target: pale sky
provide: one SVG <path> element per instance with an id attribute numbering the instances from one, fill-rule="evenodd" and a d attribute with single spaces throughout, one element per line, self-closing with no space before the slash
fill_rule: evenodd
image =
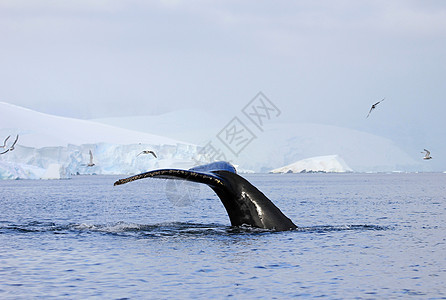
<path id="1" fill-rule="evenodd" d="M 334 125 L 360 130 L 390 138 L 416 159 L 424 148 L 430 149 L 440 170 L 446 170 L 446 117 L 446 1 L 413 1 L 327 1 L 120 1 L 106 0 L 40 1 L 0 0 L 0 101 L 6 102 L 53 114 L 81 118 L 155 114 L 183 108 L 200 108 L 216 114 L 233 116 L 261 90 L 282 110 L 282 121 L 310 122 Z M 366 119 L 370 105 L 386 97 L 385 101 Z"/>

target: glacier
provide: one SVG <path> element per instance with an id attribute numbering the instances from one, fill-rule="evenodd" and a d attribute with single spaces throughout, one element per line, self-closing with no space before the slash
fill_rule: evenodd
<path id="1" fill-rule="evenodd" d="M 18 134 L 19 138 L 14 150 L 0 156 L 0 179 L 56 179 L 69 178 L 74 175 L 105 175 L 134 174 L 157 168 L 189 168 L 196 165 L 195 154 L 200 150 L 197 145 L 172 139 L 162 136 L 124 129 L 95 122 L 62 117 L 45 114 L 9 104 L 0 102 L 0 109 L 2 115 L 0 119 L 0 139 L 4 139 L 9 135 L 14 136 Z M 137 155 L 144 150 L 153 150 L 158 156 L 157 160 L 151 155 Z M 89 153 L 91 149 L 95 166 L 88 167 L 90 158 Z M 10 146 L 10 138 L 5 148 Z"/>
<path id="2" fill-rule="evenodd" d="M 197 164 L 191 154 L 197 152 L 197 146 L 181 144 L 173 145 L 132 144 L 126 145 L 103 143 L 93 144 L 73 145 L 37 148 L 16 145 L 16 149 L 0 157 L 0 179 L 56 179 L 69 178 L 73 175 L 105 175 L 134 174 L 157 168 L 189 168 Z M 158 160 L 151 155 L 137 155 L 145 149 L 151 149 L 158 153 Z M 95 166 L 89 167 L 88 165 L 90 158 L 89 153 L 91 149 Z"/>
<path id="3" fill-rule="evenodd" d="M 62 179 L 77 175 L 129 175 L 160 168 L 189 168 L 209 160 L 198 155 L 209 140 L 225 153 L 228 161 L 237 166 L 238 172 L 268 172 L 281 166 L 285 166 L 309 157 L 325 157 L 324 161 L 327 165 L 333 158 L 329 156 L 334 153 L 343 158 L 349 169 L 359 172 L 407 170 L 419 169 L 419 164 L 395 145 L 392 141 L 378 136 L 350 129 L 327 125 L 300 123 L 269 123 L 260 131 L 254 131 L 256 138 L 238 155 L 232 155 L 225 146 L 215 138 L 230 118 L 223 116 L 213 116 L 199 110 L 174 111 L 164 115 L 91 120 L 82 120 L 46 114 L 10 104 L 0 102 L 0 143 L 8 136 L 20 135 L 15 149 L 0 156 L 0 179 Z M 150 155 L 137 155 L 144 150 L 152 150 L 158 155 L 157 159 Z M 88 167 L 90 149 L 92 151 L 95 165 Z"/>

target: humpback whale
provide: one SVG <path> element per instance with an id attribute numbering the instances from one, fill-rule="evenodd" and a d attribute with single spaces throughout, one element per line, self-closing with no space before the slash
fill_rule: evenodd
<path id="1" fill-rule="evenodd" d="M 114 183 L 114 186 L 145 178 L 178 179 L 207 184 L 215 192 L 222 202 L 227 212 L 232 226 L 237 226 L 246 225 L 254 227 L 280 231 L 291 230 L 298 227 L 287 217 L 260 191 L 245 179 L 237 174 L 235 168 L 230 164 L 226 162 L 215 162 L 208 164 L 195 167 L 188 170 L 174 169 L 162 169 L 150 171 L 119 180 Z"/>

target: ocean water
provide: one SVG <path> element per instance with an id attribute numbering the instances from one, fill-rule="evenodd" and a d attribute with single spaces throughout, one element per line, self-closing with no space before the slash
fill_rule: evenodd
<path id="1" fill-rule="evenodd" d="M 114 187 L 115 176 L 78 176 L 68 180 L 42 181 L 0 181 L 0 299 L 62 298 L 67 299 L 146 299 L 187 298 L 282 299 L 298 297 L 336 299 L 446 299 L 446 174 L 437 173 L 351 174 L 247 174 L 243 176 L 265 193 L 300 229 L 286 232 L 277 232 L 248 228 L 233 228 L 221 203 L 209 188 L 203 185 L 155 179 L 146 179 Z"/>

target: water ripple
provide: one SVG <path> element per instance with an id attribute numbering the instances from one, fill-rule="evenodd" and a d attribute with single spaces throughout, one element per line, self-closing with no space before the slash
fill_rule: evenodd
<path id="1" fill-rule="evenodd" d="M 0 233 L 16 232 L 27 233 L 52 233 L 56 234 L 72 232 L 83 233 L 87 232 L 94 233 L 106 233 L 115 235 L 132 236 L 138 235 L 147 237 L 184 236 L 228 235 L 261 234 L 280 234 L 281 232 L 265 229 L 255 228 L 248 226 L 240 226 L 236 227 L 217 224 L 202 224 L 186 222 L 173 222 L 149 225 L 123 222 L 118 222 L 110 224 L 89 224 L 85 223 L 77 224 L 57 224 L 53 222 L 43 221 L 34 221 L 24 224 L 0 224 Z M 343 231 L 355 231 L 372 230 L 381 231 L 391 229 L 387 226 L 369 225 L 325 225 L 321 226 L 316 226 L 300 227 L 289 232 L 321 233 Z"/>

